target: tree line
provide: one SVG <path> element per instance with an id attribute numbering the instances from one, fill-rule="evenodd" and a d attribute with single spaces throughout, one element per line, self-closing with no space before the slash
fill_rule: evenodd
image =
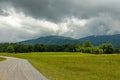
<path id="1" fill-rule="evenodd" d="M 80 52 L 85 53 L 100 54 L 107 54 L 105 53 L 109 54 L 116 53 L 120 53 L 120 48 L 116 48 L 110 43 L 108 43 L 102 44 L 98 46 L 94 46 L 90 43 L 92 42 L 87 41 L 82 44 L 72 44 L 58 45 L 54 44 L 50 45 L 38 44 L 32 45 L 28 44 L 14 43 L 0 43 L 0 52 L 16 53 L 22 53 L 37 52 Z"/>

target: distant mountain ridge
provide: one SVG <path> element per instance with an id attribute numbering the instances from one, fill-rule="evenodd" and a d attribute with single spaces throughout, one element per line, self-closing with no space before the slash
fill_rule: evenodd
<path id="1" fill-rule="evenodd" d="M 114 46 L 119 47 L 120 47 L 120 34 L 115 34 L 117 35 L 110 35 L 96 36 L 90 36 L 78 39 L 70 38 L 70 37 L 56 36 L 52 36 L 42 37 L 35 39 L 23 41 L 20 43 L 27 44 L 38 44 L 36 43 L 45 44 L 57 44 L 61 45 L 66 44 L 81 43 L 82 43 L 86 41 L 90 41 L 93 45 L 97 46 L 103 43 L 112 43 Z"/>
<path id="2" fill-rule="evenodd" d="M 93 45 L 97 46 L 103 43 L 112 43 L 114 46 L 119 47 L 120 47 L 120 34 L 115 34 L 117 35 L 108 35 L 94 36 L 90 36 L 83 38 L 79 39 L 79 42 L 83 43 L 83 42 L 87 40 L 91 42 Z"/>
<path id="3" fill-rule="evenodd" d="M 27 44 L 38 44 L 36 43 L 45 44 L 60 44 L 58 45 L 68 44 L 79 43 L 79 41 L 75 39 L 69 37 L 57 36 L 49 36 L 45 37 L 41 37 L 37 39 L 35 39 L 23 41 L 20 43 Z"/>

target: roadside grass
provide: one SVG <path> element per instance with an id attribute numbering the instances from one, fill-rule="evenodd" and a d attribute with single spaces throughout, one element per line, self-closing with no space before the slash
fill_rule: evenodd
<path id="1" fill-rule="evenodd" d="M 0 56 L 0 61 L 7 60 L 5 58 L 1 58 Z"/>
<path id="2" fill-rule="evenodd" d="M 30 63 L 44 75 L 50 80 L 120 80 L 120 55 L 118 54 L 103 54 L 99 55 L 91 54 L 73 53 L 63 52 L 55 53 L 57 52 L 43 52 L 39 53 L 29 53 L 17 54 L 1 53 L 0 55 L 5 56 L 9 56 L 23 58 L 29 60 Z"/>

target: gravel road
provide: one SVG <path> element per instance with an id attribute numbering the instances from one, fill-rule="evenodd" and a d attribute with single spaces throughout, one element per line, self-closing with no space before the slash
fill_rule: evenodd
<path id="1" fill-rule="evenodd" d="M 7 57 L 1 56 L 3 57 L 7 59 L 8 60 L 2 61 L 0 63 L 0 80 L 49 80 L 45 77 L 32 66 L 27 60 L 23 59 L 15 58 L 11 57 Z"/>

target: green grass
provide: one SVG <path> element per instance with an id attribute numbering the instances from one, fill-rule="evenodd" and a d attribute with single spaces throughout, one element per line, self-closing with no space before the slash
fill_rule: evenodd
<path id="1" fill-rule="evenodd" d="M 7 60 L 5 58 L 1 58 L 0 56 L 0 61 Z"/>
<path id="2" fill-rule="evenodd" d="M 12 56 L 22 58 L 28 59 L 32 64 L 35 67 L 44 75 L 50 80 L 120 80 L 120 55 L 115 54 L 111 55 L 97 55 L 91 54 L 73 53 L 57 53 L 53 52 L 49 53 L 45 52 L 44 53 L 40 53 L 18 54 L 0 54 L 1 55 Z"/>

